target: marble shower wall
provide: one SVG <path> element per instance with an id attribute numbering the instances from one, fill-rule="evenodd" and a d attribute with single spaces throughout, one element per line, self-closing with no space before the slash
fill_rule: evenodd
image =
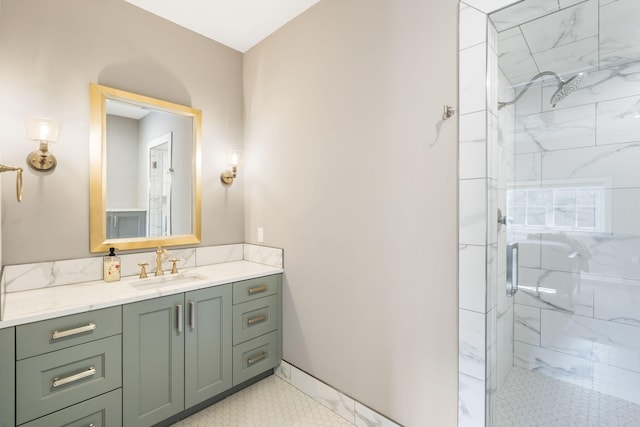
<path id="1" fill-rule="evenodd" d="M 640 164 L 640 54 L 634 59 L 608 54 L 602 59 L 602 42 L 600 64 L 589 71 L 580 88 L 552 108 L 548 101 L 556 88 L 556 84 L 534 86 L 515 106 L 515 186 L 508 194 L 508 215 L 512 221 L 509 238 L 520 242 L 520 290 L 515 299 L 515 364 L 519 366 L 640 404 L 640 228 L 640 175 L 636 166 Z M 600 3 L 600 19 L 612 20 L 606 7 L 618 8 L 630 3 L 626 0 Z M 601 22 L 601 31 L 613 31 L 610 25 Z M 582 3 L 583 7 L 598 7 L 590 1 Z M 631 18 L 622 16 L 619 25 L 624 25 Z M 633 50 L 627 49 L 617 53 L 626 55 Z M 634 18 L 640 18 L 640 6 Z"/>
<path id="2" fill-rule="evenodd" d="M 508 183 L 512 181 L 514 158 L 513 147 L 514 109 L 497 110 L 498 97 L 513 95 L 511 89 L 502 92 L 498 89 L 509 85 L 498 84 L 498 79 L 507 80 L 498 68 L 497 33 L 494 26 L 489 23 L 486 14 L 462 2 L 460 8 L 460 80 L 459 133 L 460 152 L 459 215 L 459 426 L 493 426 L 496 390 L 512 365 L 513 329 L 513 303 L 504 292 L 506 269 L 505 258 L 506 231 L 497 227 L 498 208 L 506 212 L 506 192 Z"/>

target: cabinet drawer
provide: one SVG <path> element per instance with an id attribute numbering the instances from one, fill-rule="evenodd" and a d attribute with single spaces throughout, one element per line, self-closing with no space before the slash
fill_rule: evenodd
<path id="1" fill-rule="evenodd" d="M 61 349 L 121 333 L 122 327 L 121 307 L 117 306 L 105 309 L 76 314 L 19 326 L 16 329 L 16 354 L 17 360 Z"/>
<path id="2" fill-rule="evenodd" d="M 279 292 L 279 285 L 280 275 L 270 275 L 272 276 L 267 276 L 234 283 L 233 288 L 233 304 L 236 304 L 255 299 L 275 294 Z"/>
<path id="3" fill-rule="evenodd" d="M 21 427 L 85 427 L 89 426 L 102 427 L 122 427 L 122 395 L 121 388 L 113 391 L 80 403 L 22 425 Z"/>
<path id="4" fill-rule="evenodd" d="M 267 370 L 275 367 L 279 361 L 278 342 L 278 332 L 275 331 L 235 346 L 233 350 L 233 385 L 235 386 Z"/>
<path id="5" fill-rule="evenodd" d="M 279 295 L 273 295 L 268 297 L 258 299 L 239 304 L 233 307 L 233 341 L 234 345 L 257 337 L 278 328 L 280 322 L 279 315 L 280 312 Z"/>
<path id="6" fill-rule="evenodd" d="M 121 369 L 121 334 L 111 337 L 64 349 L 31 358 L 21 360 L 16 363 L 16 373 L 18 380 L 16 386 L 16 416 L 18 425 L 120 387 L 122 378 Z"/>

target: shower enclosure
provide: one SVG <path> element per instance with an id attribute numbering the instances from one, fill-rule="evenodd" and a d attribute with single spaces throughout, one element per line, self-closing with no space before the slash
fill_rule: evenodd
<path id="1" fill-rule="evenodd" d="M 461 1 L 460 46 L 460 404 L 459 426 L 575 425 L 584 426 L 640 426 L 640 30 L 640 2 L 636 0 L 524 0 L 495 11 L 483 9 L 488 4 L 509 2 Z"/>

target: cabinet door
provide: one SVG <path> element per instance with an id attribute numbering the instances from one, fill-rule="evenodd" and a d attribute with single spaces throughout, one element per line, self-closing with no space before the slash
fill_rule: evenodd
<path id="1" fill-rule="evenodd" d="M 170 417 L 184 409 L 184 294 L 178 294 L 125 305 L 123 311 L 123 424 L 129 427 L 150 426 Z"/>
<path id="2" fill-rule="evenodd" d="M 186 293 L 185 298 L 186 307 L 185 366 L 185 408 L 191 407 L 232 387 L 232 309 L 232 285 L 223 285 Z"/>
<path id="3" fill-rule="evenodd" d="M 15 386 L 15 335 L 14 328 L 0 329 L 0 427 L 13 427 L 15 424 L 14 404 L 15 398 L 14 394 Z"/>

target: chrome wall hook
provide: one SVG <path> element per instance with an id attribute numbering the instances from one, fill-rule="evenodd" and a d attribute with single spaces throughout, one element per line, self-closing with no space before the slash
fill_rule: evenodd
<path id="1" fill-rule="evenodd" d="M 446 120 L 450 118 L 454 115 L 456 110 L 455 107 L 450 106 L 448 105 L 444 105 L 443 110 L 442 120 Z"/>

